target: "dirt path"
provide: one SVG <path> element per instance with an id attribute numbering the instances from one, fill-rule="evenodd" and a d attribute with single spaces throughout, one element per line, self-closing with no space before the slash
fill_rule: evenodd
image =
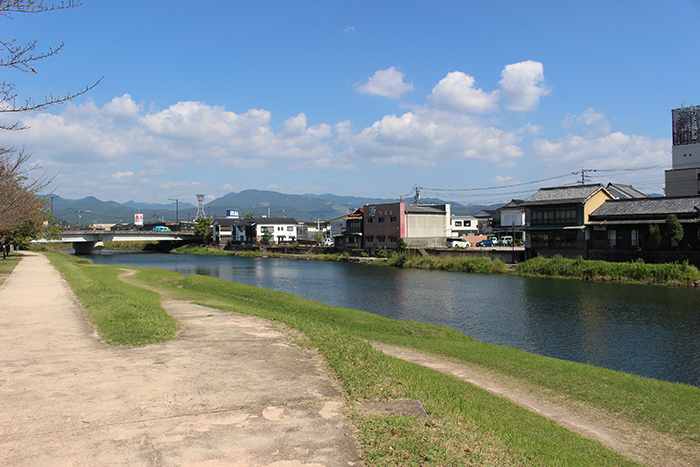
<path id="1" fill-rule="evenodd" d="M 511 401 L 533 412 L 540 414 L 585 437 L 595 440 L 635 461 L 652 466 L 700 466 L 700 452 L 694 451 L 679 442 L 671 436 L 650 430 L 646 427 L 625 422 L 610 414 L 581 402 L 569 400 L 557 395 L 549 394 L 546 389 L 531 386 L 521 380 L 499 374 L 479 366 L 453 361 L 443 357 L 424 353 L 411 349 L 380 343 L 371 343 L 375 348 L 391 356 L 439 371 L 475 385 Z"/>

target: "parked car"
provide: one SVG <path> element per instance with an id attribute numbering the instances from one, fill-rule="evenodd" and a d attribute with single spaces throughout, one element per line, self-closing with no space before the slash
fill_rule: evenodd
<path id="1" fill-rule="evenodd" d="M 163 226 L 157 226 L 153 228 L 153 231 L 165 232 L 169 232 L 171 231 L 170 228 Z"/>
<path id="2" fill-rule="evenodd" d="M 492 239 L 488 239 L 486 240 L 482 240 L 475 245 L 478 247 L 493 247 L 494 245 L 494 243 Z"/>
<path id="3" fill-rule="evenodd" d="M 458 247 L 465 248 L 470 247 L 470 243 L 468 241 L 461 238 L 447 238 L 447 247 L 449 248 L 453 248 Z"/>
<path id="4" fill-rule="evenodd" d="M 504 236 L 500 238 L 500 243 L 505 246 L 511 246 L 513 243 L 513 237 L 511 236 Z"/>

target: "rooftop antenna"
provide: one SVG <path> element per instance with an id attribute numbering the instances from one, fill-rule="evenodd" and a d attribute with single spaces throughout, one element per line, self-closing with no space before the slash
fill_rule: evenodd
<path id="1" fill-rule="evenodd" d="M 196 195 L 198 202 L 198 208 L 197 212 L 195 216 L 195 220 L 204 218 L 206 217 L 204 207 L 204 203 L 206 196 L 205 194 L 196 194 Z"/>

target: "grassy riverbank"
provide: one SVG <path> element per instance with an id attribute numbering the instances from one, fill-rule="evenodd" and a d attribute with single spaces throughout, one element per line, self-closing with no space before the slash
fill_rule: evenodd
<path id="1" fill-rule="evenodd" d="M 126 283 L 117 277 L 125 272 L 117 267 L 105 267 L 91 264 L 89 260 L 60 253 L 45 253 L 70 285 L 85 309 L 91 321 L 95 324 L 102 339 L 112 345 L 139 345 L 166 341 L 173 338 L 178 329 L 178 323 L 161 308 L 161 297 L 158 293 Z"/>
<path id="2" fill-rule="evenodd" d="M 519 264 L 516 271 L 516 275 L 535 277 L 545 277 L 570 278 L 583 280 L 629 282 L 648 284 L 688 285 L 700 278 L 700 273 L 696 267 L 686 264 L 647 264 L 642 261 L 619 263 L 585 260 L 580 258 L 573 260 L 565 259 L 558 255 L 553 258 L 537 257 Z"/>
<path id="3" fill-rule="evenodd" d="M 142 285 L 158 289 L 166 296 L 280 321 L 303 332 L 308 340 L 299 343 L 319 349 L 344 386 L 350 402 L 363 399 L 413 398 L 421 400 L 430 414 L 428 421 L 412 417 L 386 417 L 353 412 L 352 417 L 360 432 L 368 465 L 467 465 L 614 466 L 637 465 L 595 442 L 587 440 L 541 417 L 471 385 L 436 372 L 389 357 L 373 349 L 366 340 L 389 343 L 414 348 L 481 366 L 535 388 L 555 399 L 578 401 L 608 412 L 621 422 L 636 425 L 670 436 L 684 451 L 696 452 L 700 447 L 700 388 L 657 381 L 585 365 L 537 356 L 511 348 L 481 343 L 450 329 L 420 323 L 397 321 L 358 311 L 329 306 L 285 293 L 256 288 L 203 276 L 183 276 L 174 272 L 151 269 L 140 269 L 130 280 Z M 108 318 L 97 321 L 98 326 L 111 325 L 134 329 L 123 334 L 161 339 L 167 334 L 141 317 L 158 313 L 158 297 L 153 293 L 118 281 L 119 268 L 80 263 L 65 255 L 49 254 L 50 258 L 75 290 L 80 300 L 94 313 L 106 313 Z M 130 306 L 119 304 L 123 296 L 128 297 Z"/>
<path id="4" fill-rule="evenodd" d="M 2 285 L 7 276 L 12 272 L 14 268 L 19 262 L 21 258 L 21 255 L 17 253 L 13 253 L 8 255 L 7 255 L 5 259 L 0 259 L 0 285 Z"/>

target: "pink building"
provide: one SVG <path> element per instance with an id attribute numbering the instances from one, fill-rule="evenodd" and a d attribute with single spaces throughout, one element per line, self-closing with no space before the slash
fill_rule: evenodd
<path id="1" fill-rule="evenodd" d="M 366 205 L 364 208 L 364 248 L 390 249 L 394 249 L 398 248 L 398 239 L 405 237 L 405 203 L 401 202 L 396 203 L 372 205 Z"/>
<path id="2" fill-rule="evenodd" d="M 403 202 L 385 204 L 365 205 L 363 209 L 364 219 L 363 228 L 364 248 L 387 249 L 397 249 L 399 240 L 403 238 L 408 246 L 419 247 L 434 247 L 445 246 L 446 237 L 450 236 L 450 205 L 407 205 Z"/>

